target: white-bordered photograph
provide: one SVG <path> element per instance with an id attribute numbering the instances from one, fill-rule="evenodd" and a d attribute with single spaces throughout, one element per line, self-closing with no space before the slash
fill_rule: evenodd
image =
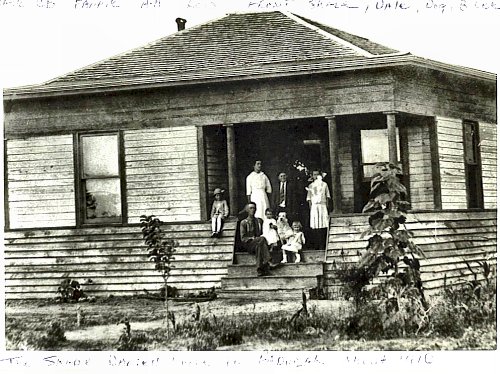
<path id="1" fill-rule="evenodd" d="M 464 0 L 455 2 L 421 1 L 182 1 L 175 6 L 163 1 L 24 1 L 4 1 L 0 7 L 2 23 L 3 163 L 5 350 L 12 351 L 495 351 L 497 347 L 497 60 L 492 49 L 498 26 L 500 4 Z"/>

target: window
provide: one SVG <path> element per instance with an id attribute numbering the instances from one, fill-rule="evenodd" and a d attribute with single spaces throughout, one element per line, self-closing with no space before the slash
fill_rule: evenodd
<path id="1" fill-rule="evenodd" d="M 377 171 L 376 163 L 389 161 L 388 129 L 371 129 L 369 130 L 361 130 L 361 156 L 363 180 L 366 181 L 370 179 Z M 399 165 L 401 168 L 400 158 L 399 130 L 397 127 L 396 130 L 397 152 Z"/>
<path id="2" fill-rule="evenodd" d="M 105 134 L 88 134 L 80 135 L 79 141 L 80 157 L 79 163 L 80 169 L 80 223 L 85 224 L 116 223 L 122 223 L 122 200 L 120 166 L 120 139 L 118 133 L 112 134 L 107 133 Z"/>
<path id="3" fill-rule="evenodd" d="M 478 123 L 465 121 L 463 125 L 464 149 L 465 173 L 467 188 L 467 198 L 468 208 L 482 208 L 483 204 L 481 167 L 480 162 L 479 138 L 478 133 Z"/>

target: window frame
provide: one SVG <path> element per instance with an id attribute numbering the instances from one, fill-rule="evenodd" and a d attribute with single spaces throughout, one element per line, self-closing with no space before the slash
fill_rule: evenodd
<path id="1" fill-rule="evenodd" d="M 74 134 L 74 138 L 75 190 L 76 216 L 76 227 L 93 227 L 116 226 L 122 226 L 127 224 L 125 173 L 124 148 L 122 131 L 91 131 L 89 132 L 78 132 Z M 90 179 L 115 179 L 119 179 L 120 202 L 121 212 L 121 218 L 114 221 L 92 222 L 86 222 L 86 205 L 85 180 Z M 111 177 L 99 177 L 95 178 L 84 177 L 83 172 L 83 152 L 82 137 L 94 137 L 96 136 L 117 136 L 118 166 L 118 175 Z"/>
<path id="2" fill-rule="evenodd" d="M 380 128 L 359 128 L 359 135 L 360 139 L 359 143 L 360 147 L 360 154 L 359 156 L 360 166 L 361 182 L 370 182 L 372 178 L 365 175 L 364 168 L 366 166 L 374 166 L 379 162 L 363 162 L 363 142 L 362 131 L 383 130 L 387 131 L 387 128 Z M 399 126 L 396 126 L 397 147 L 398 159 L 398 167 L 399 165 L 403 171 L 404 169 L 403 159 L 402 136 L 402 132 Z M 386 162 L 390 161 L 388 158 Z M 386 138 L 388 141 L 388 136 Z"/>
<path id="3" fill-rule="evenodd" d="M 467 209 L 480 210 L 484 210 L 484 199 L 481 154 L 480 144 L 481 140 L 480 135 L 479 122 L 468 120 L 462 120 L 462 127 L 463 154 L 464 164 L 464 171 L 466 190 Z M 471 126 L 475 134 L 475 143 L 472 141 L 472 151 L 474 155 L 475 162 L 469 164 L 467 157 L 468 154 L 466 142 L 466 136 L 467 126 Z M 477 206 L 471 206 L 472 203 L 470 186 L 469 184 L 470 178 L 473 173 L 475 174 L 476 182 L 475 190 L 476 194 L 475 199 L 477 203 Z"/>
<path id="4" fill-rule="evenodd" d="M 361 213 L 366 202 L 363 199 L 363 189 L 362 185 L 370 184 L 372 177 L 365 177 L 364 172 L 364 165 L 373 165 L 377 163 L 363 163 L 362 157 L 361 130 L 378 130 L 387 128 L 385 122 L 375 123 L 369 123 L 354 125 L 351 133 L 352 141 L 352 162 L 354 186 L 354 212 Z M 410 203 L 411 210 L 411 192 L 408 148 L 407 125 L 403 123 L 396 123 L 398 142 L 398 161 L 403 173 L 400 177 L 401 182 L 404 184 L 407 190 L 405 200 Z"/>

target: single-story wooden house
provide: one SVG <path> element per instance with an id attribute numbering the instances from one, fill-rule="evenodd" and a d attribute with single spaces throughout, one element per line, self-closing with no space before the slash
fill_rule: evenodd
<path id="1" fill-rule="evenodd" d="M 121 295 L 158 290 L 163 280 L 148 261 L 138 225 L 141 214 L 154 214 L 166 222 L 169 235 L 179 241 L 170 283 L 186 293 L 221 287 L 220 297 L 267 297 L 292 296 L 319 283 L 332 295 L 336 284 L 331 272 L 340 261 L 353 262 L 366 243 L 359 237 L 368 217 L 360 213 L 367 198 L 367 187 L 375 162 L 390 161 L 401 164 L 412 208 L 407 224 L 428 256 L 422 263 L 423 278 L 428 291 L 442 286 L 444 277 L 449 284 L 472 276 L 465 263 L 484 258 L 496 255 L 496 203 L 497 153 L 496 74 L 450 65 L 401 52 L 294 14 L 276 11 L 264 13 L 230 14 L 208 23 L 185 29 L 141 47 L 40 84 L 4 90 L 5 232 L 6 298 L 53 297 L 63 276 L 78 279 L 89 293 Z M 272 184 L 280 170 L 294 171 L 294 161 L 325 170 L 333 199 L 328 245 L 325 253 L 306 253 L 304 263 L 286 266 L 269 278 L 256 278 L 249 258 L 233 252 L 235 220 L 228 220 L 222 239 L 210 238 L 208 214 L 214 187 L 224 187 L 232 215 L 241 210 L 246 198 L 244 181 L 256 158 L 261 160 Z"/>

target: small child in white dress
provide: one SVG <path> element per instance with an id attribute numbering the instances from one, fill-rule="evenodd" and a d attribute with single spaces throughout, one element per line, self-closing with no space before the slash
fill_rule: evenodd
<path id="1" fill-rule="evenodd" d="M 299 263 L 301 260 L 301 256 L 299 252 L 302 248 L 305 243 L 305 239 L 304 235 L 302 231 L 302 224 L 298 221 L 294 221 L 292 224 L 293 235 L 288 239 L 286 244 L 282 245 L 283 254 L 283 258 L 282 263 L 286 263 L 287 261 L 286 251 L 293 252 L 296 256 L 295 263 Z"/>
<path id="2" fill-rule="evenodd" d="M 220 188 L 216 188 L 213 193 L 214 199 L 211 211 L 212 234 L 211 237 L 213 238 L 220 237 L 222 232 L 222 228 L 225 220 L 229 214 L 229 210 L 228 205 L 226 201 L 222 199 L 222 195 L 225 191 Z"/>
<path id="3" fill-rule="evenodd" d="M 263 227 L 262 229 L 263 233 L 262 235 L 266 240 L 271 249 L 277 246 L 278 240 L 279 242 L 279 237 L 277 231 L 277 224 L 276 220 L 273 216 L 271 209 L 265 209 L 265 218 L 263 221 Z"/>

